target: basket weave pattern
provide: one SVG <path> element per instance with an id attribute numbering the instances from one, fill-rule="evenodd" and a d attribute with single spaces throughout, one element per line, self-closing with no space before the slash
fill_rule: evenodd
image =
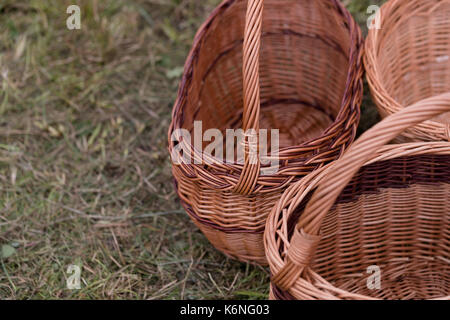
<path id="1" fill-rule="evenodd" d="M 443 94 L 420 102 L 389 117 L 362 136 L 346 153 L 341 159 L 315 172 L 289 188 L 274 207 L 268 218 L 265 235 L 265 244 L 272 275 L 271 299 L 450 299 L 450 144 L 446 142 L 421 142 L 383 146 L 405 129 L 444 113 L 450 111 L 450 94 Z M 378 266 L 381 271 L 381 289 L 372 289 L 366 284 L 370 275 L 367 271 L 369 266 Z"/>
<path id="2" fill-rule="evenodd" d="M 173 165 L 173 173 L 177 183 L 177 191 L 187 212 L 216 248 L 237 259 L 264 264 L 266 260 L 263 245 L 263 235 L 266 218 L 273 205 L 288 185 L 343 154 L 354 139 L 359 120 L 363 86 L 362 47 L 362 36 L 359 28 L 347 10 L 336 0 L 299 1 L 295 0 L 249 0 L 225 0 L 212 14 L 197 33 L 192 50 L 187 60 L 169 131 L 169 151 L 177 145 L 170 139 L 175 130 L 183 128 L 192 133 L 194 121 L 202 121 L 203 131 L 214 127 L 224 132 L 228 129 L 280 129 L 279 171 L 272 175 L 260 175 L 262 164 L 250 165 L 246 144 L 244 162 L 236 162 Z M 182 141 L 195 157 L 201 158 L 202 152 L 194 148 L 192 141 Z"/>
<path id="3" fill-rule="evenodd" d="M 392 0 L 383 5 L 380 11 L 381 23 L 381 30 L 371 29 L 366 41 L 366 49 L 365 62 L 368 80 L 372 94 L 381 115 L 385 117 L 411 105 L 423 99 L 445 93 L 450 91 L 450 0 Z M 405 131 L 399 141 L 450 141 L 450 113 L 447 113 Z"/>

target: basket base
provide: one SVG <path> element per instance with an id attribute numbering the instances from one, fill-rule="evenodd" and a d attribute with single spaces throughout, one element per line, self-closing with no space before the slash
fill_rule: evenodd
<path id="1" fill-rule="evenodd" d="M 297 145 L 314 140 L 321 136 L 325 131 L 334 121 L 334 116 L 326 112 L 322 107 L 308 104 L 297 100 L 273 100 L 261 104 L 260 125 L 260 129 L 266 129 L 268 133 L 268 146 L 270 151 L 271 141 L 270 129 L 279 129 L 279 147 L 284 148 Z M 240 111 L 234 118 L 239 120 L 233 120 L 227 124 L 228 128 L 238 129 L 242 127 L 242 114 Z"/>
<path id="2" fill-rule="evenodd" d="M 222 231 L 214 229 L 213 228 L 200 223 L 194 219 L 192 219 L 197 227 L 199 228 L 209 241 L 215 248 L 223 253 L 230 258 L 239 261 L 252 264 L 266 266 L 267 262 L 265 254 L 263 238 L 263 233 L 226 233 Z"/>

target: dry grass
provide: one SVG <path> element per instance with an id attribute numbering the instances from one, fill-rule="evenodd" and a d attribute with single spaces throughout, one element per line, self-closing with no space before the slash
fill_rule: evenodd
<path id="1" fill-rule="evenodd" d="M 0 246 L 15 248 L 6 258 L 0 258 L 0 299 L 49 299 L 62 298 L 85 299 L 241 299 L 266 298 L 268 291 L 268 273 L 265 269 L 231 261 L 213 249 L 181 209 L 173 190 L 166 141 L 166 133 L 182 67 L 194 34 L 203 19 L 219 0 L 157 0 L 71 1 L 7 0 L 0 3 Z M 67 5 L 78 2 L 82 9 L 82 30 L 70 31 L 65 26 Z M 71 264 L 82 266 L 82 287 L 79 291 L 66 289 L 67 267 Z M 364 121 L 363 129 L 376 119 L 372 110 Z"/>

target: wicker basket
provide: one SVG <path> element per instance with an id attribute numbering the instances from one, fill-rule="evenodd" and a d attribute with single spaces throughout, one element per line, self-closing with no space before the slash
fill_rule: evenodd
<path id="1" fill-rule="evenodd" d="M 450 92 L 450 0 L 392 0 L 383 5 L 380 12 L 381 24 L 381 29 L 370 29 L 366 44 L 366 50 L 365 61 L 368 81 L 375 101 L 381 115 L 385 117 L 423 99 L 444 93 Z M 450 112 L 405 131 L 399 141 L 450 141 Z"/>
<path id="2" fill-rule="evenodd" d="M 272 277 L 271 299 L 449 299 L 450 290 L 450 142 L 416 142 L 394 145 L 384 145 L 409 127 L 444 113 L 450 111 L 450 93 L 421 101 L 389 117 L 364 134 L 339 160 L 313 173 L 301 181 L 289 187 L 268 216 L 265 235 L 265 244 Z"/>
<path id="3" fill-rule="evenodd" d="M 295 0 L 225 0 L 214 11 L 198 32 L 186 64 L 169 131 L 169 150 L 172 154 L 177 147 L 189 151 L 194 159 L 202 159 L 202 151 L 191 141 L 175 136 L 181 128 L 195 135 L 195 121 L 201 121 L 203 131 L 214 128 L 223 133 L 228 129 L 254 130 L 258 133 L 260 129 L 279 129 L 279 154 L 269 150 L 269 157 L 280 159 L 277 173 L 263 175 L 260 170 L 265 168 L 259 158 L 251 163 L 252 138 L 249 134 L 245 142 L 243 162 L 238 160 L 225 162 L 214 159 L 196 164 L 174 161 L 180 158 L 172 157 L 174 175 L 178 194 L 189 215 L 214 246 L 229 256 L 243 261 L 266 264 L 263 235 L 266 217 L 282 192 L 289 184 L 340 156 L 353 141 L 359 120 L 363 86 L 362 45 L 361 31 L 347 10 L 336 0 L 299 1 Z"/>

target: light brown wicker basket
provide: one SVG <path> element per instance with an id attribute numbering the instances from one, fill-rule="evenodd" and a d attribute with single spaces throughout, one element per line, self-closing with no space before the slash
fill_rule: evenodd
<path id="1" fill-rule="evenodd" d="M 366 42 L 365 62 L 368 82 L 374 99 L 378 107 L 380 114 L 384 117 L 396 112 L 413 103 L 429 97 L 450 91 L 450 0 L 391 0 L 382 6 L 380 11 L 381 29 L 370 29 Z M 399 141 L 450 141 L 450 112 L 405 131 Z"/>
<path id="2" fill-rule="evenodd" d="M 248 140 L 245 149 L 245 162 L 222 162 L 211 159 L 211 163 L 193 164 L 172 162 L 177 191 L 189 215 L 214 246 L 231 257 L 244 261 L 266 264 L 263 241 L 263 235 L 266 217 L 282 192 L 291 183 L 340 156 L 354 140 L 359 120 L 363 86 L 362 47 L 361 31 L 349 13 L 338 0 L 301 1 L 297 0 L 248 0 L 225 0 L 212 14 L 197 33 L 192 50 L 187 60 L 169 131 L 169 152 L 182 145 L 197 159 L 202 159 L 202 151 L 195 147 L 191 141 L 182 141 L 173 135 L 179 128 L 194 132 L 194 121 L 202 121 L 203 131 L 216 127 L 223 133 L 228 129 L 280 129 L 280 150 L 278 156 L 280 166 L 276 174 L 264 175 L 260 173 L 261 163 L 250 163 Z"/>
<path id="3" fill-rule="evenodd" d="M 311 174 L 301 181 L 293 185 L 285 192 L 268 217 L 265 235 L 266 252 L 272 275 L 271 299 L 449 299 L 450 289 L 450 142 L 418 142 L 395 145 L 384 145 L 407 128 L 444 113 L 450 111 L 450 93 L 421 101 L 388 117 L 366 133 L 354 143 L 341 159 Z M 369 270 L 375 266 L 379 268 L 380 288 L 374 287 Z"/>

